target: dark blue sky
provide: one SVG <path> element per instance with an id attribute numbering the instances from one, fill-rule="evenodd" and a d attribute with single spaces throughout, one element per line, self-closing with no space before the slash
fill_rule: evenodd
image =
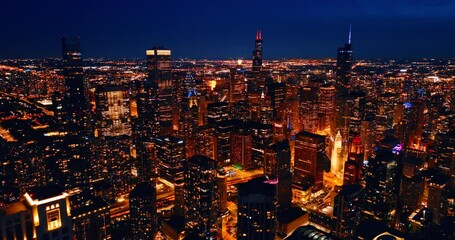
<path id="1" fill-rule="evenodd" d="M 353 44 L 356 58 L 408 58 L 431 57 L 455 57 L 455 0 L 254 0 L 227 0 L 223 1 L 211 0 L 186 1 L 166 0 L 135 0 L 127 1 L 109 0 L 11 0 L 2 2 L 0 45 L 0 58 L 39 58 L 60 56 L 60 39 L 62 35 L 75 35 L 80 37 L 84 57 L 144 57 L 146 48 L 158 45 L 172 49 L 175 57 L 206 58 L 250 58 L 254 45 L 255 32 L 258 27 L 263 30 L 264 58 L 314 58 L 335 57 L 336 48 L 346 42 L 349 23 L 353 24 Z"/>

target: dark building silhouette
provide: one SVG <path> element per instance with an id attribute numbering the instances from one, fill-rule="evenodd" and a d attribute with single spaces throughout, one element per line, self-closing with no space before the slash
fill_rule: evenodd
<path id="1" fill-rule="evenodd" d="M 336 75 L 336 81 L 338 86 L 342 88 L 349 88 L 350 86 L 351 74 L 351 69 L 353 65 L 353 51 L 351 41 L 351 29 L 349 32 L 349 36 L 348 43 L 345 44 L 344 47 L 339 47 L 337 52 Z"/>
<path id="2" fill-rule="evenodd" d="M 276 229 L 276 182 L 273 182 L 264 177 L 260 177 L 238 185 L 238 220 L 237 239 L 242 239 L 246 240 L 250 239 L 267 240 L 271 240 L 275 239 Z"/>
<path id="3" fill-rule="evenodd" d="M 185 190 L 185 216 L 186 230 L 187 234 L 194 234 L 200 237 L 207 239 L 213 238 L 221 234 L 221 218 L 219 210 L 219 197 L 217 171 L 217 162 L 210 158 L 200 155 L 196 155 L 187 160 L 185 164 L 185 182 L 184 186 Z"/>
<path id="4" fill-rule="evenodd" d="M 137 240 L 141 240 L 152 239 L 152 238 L 157 230 L 156 195 L 156 191 L 155 187 L 150 184 L 151 183 L 143 182 L 137 184 L 134 189 L 130 192 L 129 197 L 130 218 L 131 226 L 131 235 L 132 239 Z"/>
<path id="5" fill-rule="evenodd" d="M 267 177 L 272 181 L 276 181 L 277 195 L 277 207 L 278 211 L 285 210 L 291 206 L 292 196 L 292 177 L 290 159 L 290 148 L 288 139 L 274 144 L 269 145 L 265 152 L 264 172 Z"/>
<path id="6" fill-rule="evenodd" d="M 344 239 L 352 237 L 356 227 L 359 223 L 361 218 L 361 212 L 363 204 L 363 189 L 361 185 L 355 184 L 350 185 L 346 185 L 342 186 L 341 190 L 335 198 L 334 201 L 335 202 L 333 215 L 337 218 L 335 231 L 337 236 Z"/>
<path id="7" fill-rule="evenodd" d="M 79 37 L 62 37 L 62 44 L 63 74 L 65 78 L 65 93 L 63 99 L 62 108 L 58 110 L 56 114 L 61 126 L 66 134 L 62 148 L 62 156 L 58 161 L 63 173 L 69 174 L 63 182 L 67 189 L 78 187 L 86 190 L 89 186 L 89 182 L 90 174 L 88 138 L 92 136 L 92 130 L 89 104 L 86 96 L 87 87 L 84 80 L 83 64 Z"/>

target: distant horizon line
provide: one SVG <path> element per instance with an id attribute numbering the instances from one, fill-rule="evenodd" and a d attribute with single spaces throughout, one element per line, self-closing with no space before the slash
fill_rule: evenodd
<path id="1" fill-rule="evenodd" d="M 375 61 L 382 60 L 455 60 L 455 56 L 453 57 L 413 57 L 405 58 L 407 57 L 391 58 L 357 58 L 353 61 L 372 60 L 377 60 Z M 214 58 L 192 57 L 176 57 L 171 59 L 172 61 L 177 60 L 208 60 L 212 61 L 223 60 L 230 60 L 235 61 L 239 60 L 246 61 L 253 61 L 249 58 L 234 58 L 230 57 L 226 58 Z M 305 57 L 282 57 L 280 58 L 264 58 L 263 61 L 289 60 L 336 60 L 336 57 L 309 57 L 311 58 Z M 136 57 L 82 57 L 84 62 L 84 60 L 144 60 L 145 62 L 146 58 L 144 54 L 144 58 Z M 61 60 L 61 57 L 55 57 L 33 58 L 25 58 L 19 57 L 21 58 L 0 58 L 0 61 L 9 60 L 35 60 L 56 59 Z"/>

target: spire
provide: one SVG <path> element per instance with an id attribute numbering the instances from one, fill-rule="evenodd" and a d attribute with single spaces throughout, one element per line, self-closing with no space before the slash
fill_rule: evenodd
<path id="1" fill-rule="evenodd" d="M 256 40 L 262 40 L 262 35 L 261 30 L 258 29 L 256 33 Z"/>
<path id="2" fill-rule="evenodd" d="M 351 40 L 352 28 L 352 24 L 350 24 L 349 32 L 348 43 L 349 44 L 351 44 Z"/>

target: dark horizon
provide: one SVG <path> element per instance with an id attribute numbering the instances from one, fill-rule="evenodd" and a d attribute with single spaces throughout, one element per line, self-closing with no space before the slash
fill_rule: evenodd
<path id="1" fill-rule="evenodd" d="M 58 42 L 62 36 L 81 36 L 81 47 L 84 58 L 145 58 L 145 49 L 158 45 L 171 49 L 175 58 L 207 59 L 250 59 L 254 46 L 255 29 L 261 29 L 263 34 L 264 59 L 290 59 L 295 58 L 314 59 L 335 58 L 337 48 L 347 42 L 349 25 L 352 24 L 352 41 L 355 59 L 390 59 L 451 58 L 455 57 L 455 48 L 451 46 L 455 40 L 455 9 L 455 1 L 442 0 L 436 2 L 427 0 L 411 1 L 407 0 L 358 2 L 354 0 L 346 1 L 322 1 L 314 2 L 288 1 L 277 4 L 272 1 L 232 1 L 226 2 L 200 1 L 196 3 L 183 1 L 159 2 L 140 1 L 133 4 L 115 0 L 108 3 L 82 1 L 62 3 L 54 0 L 36 3 L 29 1 L 7 2 L 5 9 L 9 9 L 0 18 L 6 24 L 1 40 L 0 58 L 4 59 L 60 57 L 61 50 Z"/>

